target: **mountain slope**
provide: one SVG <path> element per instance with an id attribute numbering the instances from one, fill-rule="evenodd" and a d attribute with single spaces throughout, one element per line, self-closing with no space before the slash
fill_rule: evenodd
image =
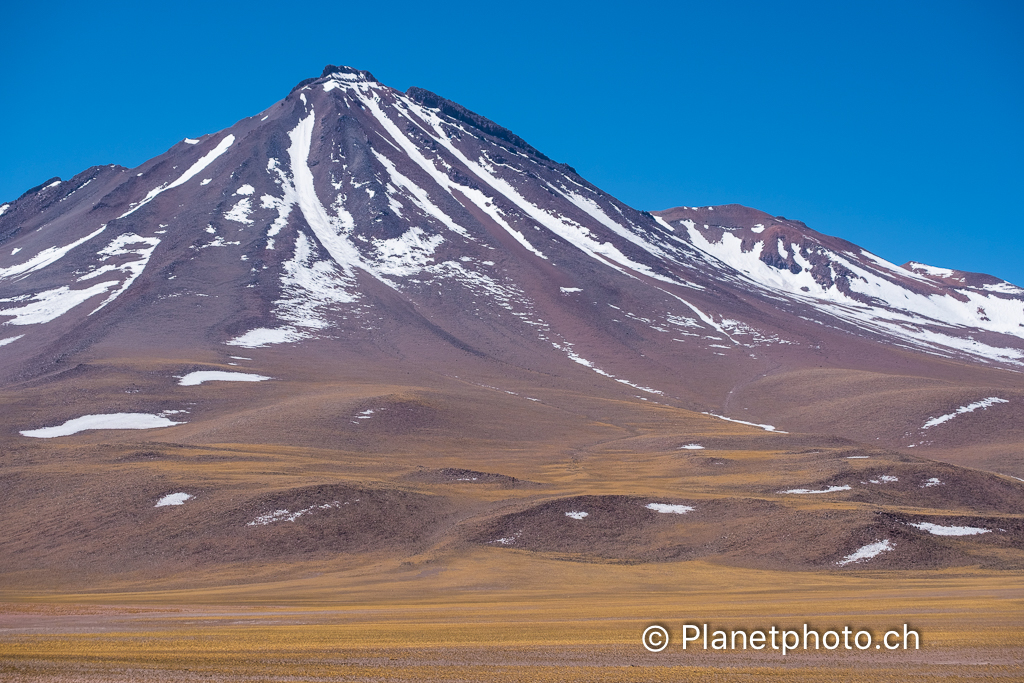
<path id="1" fill-rule="evenodd" d="M 370 368 L 402 368 L 419 376 L 512 377 L 633 400 L 643 399 L 789 430 L 815 431 L 897 446 L 928 447 L 947 460 L 958 447 L 943 426 L 921 435 L 919 426 L 943 412 L 994 396 L 1003 401 L 960 420 L 979 426 L 979 415 L 998 415 L 998 425 L 973 428 L 974 443 L 992 449 L 993 469 L 1005 463 L 1018 435 L 1009 428 L 1021 414 L 1019 369 L 1024 365 L 1024 291 L 989 276 L 890 264 L 842 240 L 821 235 L 798 223 L 738 206 L 678 208 L 652 214 L 634 210 L 589 184 L 570 167 L 553 161 L 501 126 L 421 88 L 400 93 L 349 67 L 328 67 L 320 78 L 303 81 L 282 101 L 224 131 L 181 143 L 137 168 L 95 167 L 66 182 L 49 182 L 4 207 L 0 216 L 0 376 L 6 384 L 60 377 L 63 368 L 98 359 L 157 357 L 224 366 L 232 357 L 278 347 L 298 358 L 341 357 Z M 30 422 L 6 425 L 10 435 L 51 423 L 60 416 L 39 411 Z M 807 388 L 824 383 L 832 389 L 809 405 Z"/>

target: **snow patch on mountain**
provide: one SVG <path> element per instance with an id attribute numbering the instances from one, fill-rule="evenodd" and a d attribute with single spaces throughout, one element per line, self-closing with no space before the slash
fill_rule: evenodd
<path id="1" fill-rule="evenodd" d="M 770 291 L 783 292 L 790 298 L 807 303 L 837 319 L 875 333 L 897 339 L 896 344 L 954 358 L 958 352 L 994 361 L 1022 364 L 1024 353 L 1014 348 L 998 347 L 959 335 L 973 327 L 1024 338 L 1024 309 L 1020 301 L 988 295 L 969 289 L 957 289 L 955 293 L 965 301 L 944 293 L 922 294 L 910 289 L 889 277 L 823 247 L 817 247 L 816 252 L 829 258 L 829 286 L 823 286 L 810 274 L 814 266 L 800 248 L 794 247 L 792 259 L 800 269 L 797 273 L 771 266 L 760 259 L 766 244 L 758 242 L 745 252 L 741 238 L 727 231 L 715 242 L 689 221 L 685 221 L 690 239 L 698 249 L 747 280 Z M 840 291 L 838 268 L 842 271 L 850 292 L 868 298 L 877 304 L 868 305 Z M 904 276 L 909 272 L 899 268 Z"/>
<path id="2" fill-rule="evenodd" d="M 426 236 L 422 229 L 413 227 L 398 237 L 389 239 L 376 239 L 370 240 L 377 252 L 377 259 L 374 264 L 376 272 L 386 275 L 405 277 L 421 272 L 432 263 L 432 256 L 437 248 L 445 240 L 439 235 Z"/>
<path id="3" fill-rule="evenodd" d="M 93 314 L 102 309 L 130 287 L 133 282 L 142 274 L 156 248 L 160 243 L 160 239 L 155 237 L 141 237 L 133 233 L 125 233 L 115 238 L 108 245 L 98 252 L 101 263 L 115 256 L 133 256 L 137 258 L 117 265 L 105 265 L 78 278 L 78 281 L 88 280 L 108 272 L 121 271 L 127 275 L 120 288 L 113 292 L 94 310 L 89 315 Z M 127 248 L 132 245 L 136 248 Z"/>
<path id="4" fill-rule="evenodd" d="M 572 343 L 563 340 L 562 343 L 552 341 L 552 346 L 564 352 L 570 360 L 586 367 L 603 376 L 647 393 L 660 396 L 664 396 L 664 392 L 648 387 L 643 386 L 618 377 L 598 367 L 592 362 L 584 358 L 574 351 Z"/>
<path id="5" fill-rule="evenodd" d="M 959 415 L 966 414 L 981 409 L 986 409 L 994 405 L 1002 403 L 1009 403 L 1009 401 L 998 397 L 990 397 L 958 408 L 952 413 L 929 419 L 921 428 L 923 430 L 942 424 L 951 420 Z"/>
<path id="6" fill-rule="evenodd" d="M 25 262 L 6 268 L 0 268 L 0 279 L 26 275 L 39 270 L 59 260 L 74 248 L 92 239 L 104 231 L 108 225 L 104 224 L 97 230 L 82 238 L 62 247 L 50 247 L 40 252 Z M 13 256 L 20 249 L 16 249 L 12 252 Z"/>
<path id="7" fill-rule="evenodd" d="M 768 424 L 762 424 L 754 423 L 727 417 L 709 412 L 703 412 L 702 414 L 708 415 L 719 419 L 736 423 L 756 427 L 771 432 L 783 434 L 789 433 L 778 429 L 772 425 Z"/>
<path id="8" fill-rule="evenodd" d="M 926 274 L 938 278 L 949 278 L 953 276 L 953 270 L 949 269 L 930 266 L 915 262 L 909 262 L 907 265 L 907 269 L 913 271 Z"/>
<path id="9" fill-rule="evenodd" d="M 252 210 L 252 204 L 251 199 L 247 197 L 243 197 L 224 215 L 224 219 L 248 225 L 252 225 L 254 222 L 249 216 Z"/>
<path id="10" fill-rule="evenodd" d="M 412 140 L 388 117 L 380 106 L 380 99 L 376 96 L 364 100 L 377 119 L 403 152 L 423 170 L 435 183 L 454 197 L 453 191 L 460 193 L 507 232 L 521 245 L 536 256 L 546 260 L 546 256 L 529 242 L 523 234 L 509 225 L 496 206 L 493 197 L 488 197 L 480 190 L 456 184 L 437 168 L 435 164 L 427 159 Z M 399 110 L 399 114 L 418 127 L 418 125 Z M 426 116 L 427 110 L 420 108 L 420 114 Z M 407 106 L 412 107 L 414 103 L 402 100 Z M 438 132 L 441 138 L 447 139 L 443 132 Z M 452 149 L 449 144 L 445 147 Z"/>
<path id="11" fill-rule="evenodd" d="M 85 289 L 72 290 L 68 285 L 23 297 L 17 297 L 18 301 L 28 298 L 29 302 L 20 307 L 0 309 L 0 316 L 13 316 L 13 320 L 8 320 L 3 324 L 12 325 L 29 325 L 49 322 L 66 313 L 80 304 L 121 284 L 117 281 L 106 281 Z M 12 301 L 8 299 L 0 302 Z"/>
<path id="12" fill-rule="evenodd" d="M 285 187 L 286 199 L 291 197 L 317 238 L 348 277 L 354 276 L 354 269 L 362 265 L 359 252 L 346 236 L 355 225 L 351 215 L 339 208 L 339 215 L 335 217 L 330 216 L 315 191 L 313 174 L 308 164 L 313 130 L 316 120 L 315 111 L 311 109 L 308 116 L 300 120 L 298 124 L 289 134 L 291 144 L 288 151 L 292 173 L 292 182 Z"/>
<path id="13" fill-rule="evenodd" d="M 202 171 L 226 151 L 234 143 L 235 139 L 233 133 L 224 137 L 217 146 L 191 165 L 186 171 L 173 182 L 155 188 L 148 193 L 144 199 L 117 218 L 123 218 L 133 213 L 147 204 L 163 192 L 182 185 Z"/>
<path id="14" fill-rule="evenodd" d="M 335 311 L 338 305 L 349 304 L 358 300 L 359 295 L 353 291 L 355 279 L 339 271 L 335 261 L 317 259 L 315 244 L 300 230 L 296 236 L 294 256 L 282 264 L 283 273 L 281 281 L 282 297 L 274 302 L 276 317 L 297 327 L 312 330 L 321 330 L 331 326 L 326 315 L 331 311 Z M 295 341 L 295 335 L 309 335 L 290 327 L 292 333 L 281 337 L 281 341 Z"/>
<path id="15" fill-rule="evenodd" d="M 524 214 L 594 259 L 621 272 L 633 271 L 654 279 L 673 284 L 682 284 L 679 280 L 656 273 L 648 267 L 629 259 L 616 247 L 609 242 L 600 243 L 586 227 L 564 216 L 556 216 L 542 209 L 529 201 L 507 180 L 491 173 L 482 165 L 470 159 L 457 148 L 446 134 L 436 113 L 411 102 L 409 107 L 415 110 L 419 117 L 428 123 L 433 131 L 433 136 L 450 153 L 501 196 L 513 202 Z M 629 239 L 651 253 L 661 253 L 655 248 L 604 216 L 608 221 L 616 226 L 615 231 L 630 235 Z"/>
<path id="16" fill-rule="evenodd" d="M 407 198 L 418 207 L 423 215 L 437 221 L 442 225 L 464 238 L 468 239 L 470 235 L 464 227 L 460 226 L 446 213 L 439 208 L 430 198 L 426 191 L 397 170 L 396 166 L 385 156 L 376 150 L 373 150 L 374 155 L 385 169 L 395 188 L 404 192 L 403 196 Z"/>
<path id="17" fill-rule="evenodd" d="M 309 335 L 290 326 L 278 328 L 255 328 L 224 343 L 228 345 L 237 346 L 245 348 L 261 348 L 273 344 L 296 342 L 308 338 Z"/>

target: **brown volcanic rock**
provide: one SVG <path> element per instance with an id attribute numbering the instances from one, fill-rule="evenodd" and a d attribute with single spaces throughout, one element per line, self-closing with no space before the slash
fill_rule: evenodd
<path id="1" fill-rule="evenodd" d="M 406 477 L 408 480 L 429 483 L 489 485 L 505 488 L 535 487 L 540 485 L 535 482 L 525 481 L 506 475 L 483 472 L 462 468 L 451 468 L 429 469 L 421 467 Z"/>
<path id="2" fill-rule="evenodd" d="M 742 499 L 690 499 L 681 504 L 693 509 L 682 514 L 664 513 L 646 508 L 653 499 L 624 496 L 581 496 L 556 500 L 498 518 L 473 537 L 477 543 L 505 548 L 552 554 L 557 557 L 590 561 L 651 562 L 709 559 L 745 567 L 794 570 L 821 569 L 847 570 L 868 566 L 872 569 L 933 568 L 974 564 L 986 556 L 985 546 L 1024 549 L 1020 519 L 941 517 L 937 520 L 971 521 L 992 528 L 1004 528 L 997 536 L 941 537 L 908 526 L 908 515 L 839 509 L 794 508 L 765 501 Z M 867 560 L 843 561 L 860 548 L 887 539 L 893 548 Z M 981 561 L 994 566 L 1020 566 L 989 558 Z"/>
<path id="3" fill-rule="evenodd" d="M 265 559 L 316 554 L 349 553 L 384 550 L 409 553 L 428 547 L 433 535 L 443 528 L 449 503 L 440 497 L 393 489 L 373 489 L 339 485 L 315 485 L 259 496 L 219 516 L 220 531 L 211 540 L 224 559 Z"/>

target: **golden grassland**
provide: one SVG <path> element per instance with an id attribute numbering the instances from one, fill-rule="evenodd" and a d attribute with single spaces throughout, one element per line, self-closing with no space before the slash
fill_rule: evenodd
<path id="1" fill-rule="evenodd" d="M 501 515 L 571 496 L 636 496 L 667 500 L 725 499 L 771 501 L 781 513 L 870 514 L 882 509 L 909 514 L 974 515 L 972 483 L 937 509 L 920 497 L 892 498 L 882 503 L 840 497 L 780 496 L 779 489 L 816 485 L 841 472 L 855 480 L 880 468 L 917 468 L 919 460 L 822 436 L 772 434 L 666 406 L 533 389 L 536 404 L 494 389 L 463 385 L 445 395 L 405 386 L 318 385 L 318 392 L 284 382 L 262 388 L 272 397 L 241 409 L 228 400 L 237 387 L 203 387 L 209 417 L 148 437 L 92 433 L 50 443 L 1 442 L 17 500 L 0 501 L 10 535 L 3 545 L 39 555 L 0 574 L 0 681 L 50 681 L 884 681 L 1023 680 L 1024 671 L 1024 577 L 1021 548 L 981 543 L 959 565 L 943 569 L 886 571 L 863 568 L 786 570 L 732 566 L 726 557 L 652 563 L 490 546 L 472 540 L 473 530 Z M 96 558 L 97 538 L 116 555 L 127 533 L 186 534 L 218 513 L 277 491 L 324 484 L 413 492 L 448 500 L 444 529 L 415 552 L 381 548 L 346 554 L 246 557 L 112 569 Z M 921 634 L 921 650 L 729 651 L 681 649 L 682 626 L 706 623 L 721 629 L 868 629 L 875 637 L 906 624 Z M 414 478 L 418 471 L 463 468 L 518 478 L 524 486 L 473 485 Z M 647 653 L 639 639 L 646 625 L 666 625 L 674 642 L 662 653 Z M 350 417 L 367 405 L 383 405 L 408 422 L 353 424 Z M 200 494 L 182 508 L 153 510 L 154 497 L 180 489 Z M 780 537 L 764 556 L 765 568 L 784 561 L 793 546 Z M 833 531 L 823 526 L 816 541 L 839 557 Z M 1020 512 L 1001 510 L 999 518 L 1018 523 Z M 704 443 L 705 451 L 679 450 L 688 442 Z M 260 424 L 260 444 L 244 440 Z M 331 434 L 308 425 L 338 425 Z M 850 460 L 851 448 L 871 457 Z M 936 495 L 914 486 L 912 496 Z"/>
<path id="2" fill-rule="evenodd" d="M 445 561 L 414 563 L 385 560 L 349 571 L 319 572 L 327 566 L 295 566 L 298 578 L 264 583 L 175 590 L 73 594 L 0 594 L 6 602 L 0 610 L 0 672 L 6 681 L 109 680 L 541 681 L 816 680 L 878 681 L 913 676 L 913 680 L 1020 679 L 1024 672 L 1021 630 L 1024 611 L 1024 577 L 1020 573 L 972 571 L 822 573 L 755 571 L 698 562 L 638 565 L 571 562 L 485 547 Z M 922 635 L 921 650 L 813 651 L 710 651 L 680 647 L 682 624 L 708 622 L 712 629 L 801 629 L 868 629 L 874 637 L 907 624 Z M 656 622 L 668 627 L 674 642 L 662 653 L 645 652 L 639 639 L 644 628 Z"/>

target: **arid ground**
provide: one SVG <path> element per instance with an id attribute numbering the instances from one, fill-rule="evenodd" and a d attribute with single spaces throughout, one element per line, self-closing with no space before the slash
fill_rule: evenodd
<path id="1" fill-rule="evenodd" d="M 160 430 L 87 432 L 57 439 L 6 439 L 2 508 L 5 523 L 0 615 L 0 670 L 4 681 L 256 680 L 402 681 L 957 680 L 984 678 L 1019 680 L 1024 674 L 1024 515 L 1024 485 L 1012 479 L 833 437 L 772 432 L 646 401 L 597 398 L 566 390 L 452 380 L 439 388 L 357 381 L 213 383 L 191 388 L 171 386 L 155 402 L 200 396 L 209 419 Z M 713 630 L 869 630 L 876 645 L 886 630 L 917 630 L 920 649 L 726 651 L 681 646 L 684 624 L 706 624 Z M 910 525 L 923 522 L 991 529 L 987 534 L 939 537 Z M 651 624 L 665 625 L 673 640 L 662 653 L 644 650 L 640 635 Z M 859 548 L 885 538 L 894 547 L 868 560 L 842 563 Z M 72 397 L 97 381 L 85 367 L 61 394 Z M 174 491 L 193 495 L 184 505 L 155 507 L 156 500 Z M 31 392 L 21 388 L 11 414 L 35 410 Z M 693 508 L 681 514 L 654 512 L 649 504 Z M 782 492 L 847 486 L 851 488 L 817 495 Z M 246 431 L 281 443 L 246 443 Z M 170 374 L 164 363 L 153 361 L 144 372 Z M 217 419 L 217 406 L 230 400 L 235 408 Z M 249 397 L 246 411 L 236 408 L 239 392 Z M 117 372 L 94 373 L 114 383 Z"/>

